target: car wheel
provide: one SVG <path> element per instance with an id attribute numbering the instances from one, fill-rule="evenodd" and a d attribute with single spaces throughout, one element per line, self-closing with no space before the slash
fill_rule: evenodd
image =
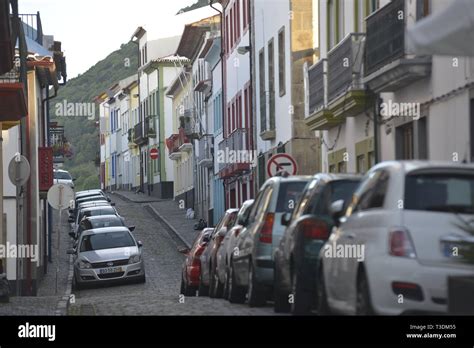
<path id="1" fill-rule="evenodd" d="M 180 294 L 184 294 L 185 292 L 185 284 L 183 276 L 181 280 L 180 290 Z"/>
<path id="2" fill-rule="evenodd" d="M 224 283 L 223 294 L 223 298 L 228 300 L 229 298 L 229 281 L 230 283 L 229 277 L 230 279 L 228 267 L 226 267 L 225 278 Z"/>
<path id="3" fill-rule="evenodd" d="M 77 282 L 77 279 L 75 273 L 72 280 L 72 290 L 80 290 L 84 288 L 83 284 Z"/>
<path id="4" fill-rule="evenodd" d="M 280 275 L 277 267 L 275 267 L 274 272 L 274 312 L 277 313 L 287 313 L 290 311 L 289 294 L 281 291 L 281 286 Z"/>
<path id="5" fill-rule="evenodd" d="M 235 278 L 235 274 L 233 266 L 231 264 L 230 269 L 230 273 L 228 278 L 229 280 L 228 293 L 229 291 L 229 298 L 228 298 L 230 303 L 243 303 L 245 302 L 246 290 L 245 288 L 237 285 Z"/>
<path id="6" fill-rule="evenodd" d="M 316 306 L 318 315 L 329 315 L 330 313 L 330 309 L 327 301 L 327 297 L 324 277 L 322 264 L 318 273 L 318 279 L 316 287 Z"/>
<path id="7" fill-rule="evenodd" d="M 136 283 L 143 284 L 141 283 L 146 283 L 146 276 L 144 275 L 140 277 L 136 280 Z"/>
<path id="8" fill-rule="evenodd" d="M 359 275 L 357 282 L 356 310 L 356 315 L 362 315 L 366 316 L 375 314 L 371 305 L 371 303 L 368 282 L 365 273 L 362 271 Z"/>
<path id="9" fill-rule="evenodd" d="M 204 285 L 202 278 L 202 275 L 200 275 L 200 280 L 198 290 L 198 296 L 202 297 L 203 296 L 208 296 L 209 294 L 209 286 Z"/>
<path id="10" fill-rule="evenodd" d="M 266 296 L 265 289 L 263 285 L 259 284 L 256 278 L 253 266 L 250 260 L 249 278 L 248 297 L 248 303 L 250 307 L 255 307 L 264 306 L 266 302 Z"/>
<path id="11" fill-rule="evenodd" d="M 298 269 L 292 271 L 291 284 L 292 292 L 293 296 L 293 300 L 291 303 L 291 310 L 292 314 L 297 315 L 307 315 L 311 313 L 311 293 L 304 289 L 302 282 L 303 277 L 299 273 Z"/>
<path id="12" fill-rule="evenodd" d="M 210 285 L 210 297 L 213 298 L 221 298 L 223 293 L 223 285 L 219 280 L 217 272 L 218 271 L 214 268 L 213 267 L 210 273 L 210 280 L 211 284 Z"/>
<path id="13" fill-rule="evenodd" d="M 184 286 L 184 290 L 183 294 L 188 297 L 192 297 L 196 296 L 196 291 L 197 291 L 196 287 L 188 286 L 189 285 L 185 282 Z"/>

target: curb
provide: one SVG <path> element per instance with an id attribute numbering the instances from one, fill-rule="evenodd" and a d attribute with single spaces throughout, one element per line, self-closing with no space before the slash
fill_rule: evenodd
<path id="1" fill-rule="evenodd" d="M 191 248 L 191 246 L 181 234 L 155 209 L 152 205 L 148 204 L 147 203 L 144 207 L 149 209 L 154 216 L 162 223 L 174 234 L 178 237 L 178 238 L 187 248 Z"/>
<path id="2" fill-rule="evenodd" d="M 114 195 L 115 195 L 126 201 L 130 203 L 143 203 L 143 204 L 156 202 L 167 201 L 172 199 L 161 199 L 143 200 L 133 200 L 119 192 L 114 192 L 109 194 Z"/>
<path id="3" fill-rule="evenodd" d="M 69 269 L 66 287 L 65 295 L 61 297 L 61 298 L 58 302 L 57 307 L 55 313 L 56 316 L 65 316 L 68 314 L 68 310 L 70 303 L 72 289 L 73 267 L 73 257 L 74 256 L 70 255 L 69 262 Z"/>

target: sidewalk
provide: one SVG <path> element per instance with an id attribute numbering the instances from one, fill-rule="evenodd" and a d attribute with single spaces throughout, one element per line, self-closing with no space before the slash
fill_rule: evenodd
<path id="1" fill-rule="evenodd" d="M 66 315 L 66 296 L 68 287 L 69 265 L 70 256 L 66 252 L 70 245 L 70 238 L 68 234 L 70 228 L 67 222 L 67 212 L 63 211 L 61 228 L 59 257 L 58 290 L 56 294 L 56 273 L 58 261 L 57 252 L 57 239 L 58 235 L 57 230 L 57 222 L 58 212 L 53 210 L 52 256 L 52 262 L 48 264 L 47 272 L 38 284 L 37 296 L 18 296 L 11 294 L 10 303 L 0 303 L 0 315 L 30 315 L 34 316 L 39 315 L 45 316 L 62 315 Z"/>
<path id="2" fill-rule="evenodd" d="M 194 229 L 194 224 L 198 221 L 195 219 L 187 219 L 185 209 L 181 209 L 178 207 L 178 203 L 171 199 L 165 200 L 143 194 L 135 194 L 134 192 L 126 191 L 115 191 L 114 194 L 128 201 L 136 203 L 148 203 L 159 214 L 166 224 L 170 225 L 173 229 L 177 231 L 182 238 L 191 246 L 197 233 Z"/>

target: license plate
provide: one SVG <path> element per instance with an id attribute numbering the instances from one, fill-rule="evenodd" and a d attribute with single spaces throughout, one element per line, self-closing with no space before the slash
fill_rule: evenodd
<path id="1" fill-rule="evenodd" d="M 112 268 L 108 268 L 100 269 L 99 272 L 101 274 L 105 274 L 114 273 L 123 272 L 122 267 L 110 267 Z"/>

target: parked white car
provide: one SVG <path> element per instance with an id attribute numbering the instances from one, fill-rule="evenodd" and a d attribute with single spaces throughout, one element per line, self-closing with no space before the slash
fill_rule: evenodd
<path id="1" fill-rule="evenodd" d="M 447 282 L 449 276 L 474 275 L 474 260 L 468 262 L 462 251 L 468 246 L 473 250 L 474 242 L 474 166 L 466 164 L 444 163 L 417 161 L 382 162 L 371 169 L 355 194 L 339 226 L 335 227 L 327 243 L 321 251 L 320 279 L 317 298 L 318 306 L 321 313 L 329 311 L 344 314 L 379 315 L 395 315 L 412 313 L 447 312 Z M 342 205 L 334 202 L 331 208 L 335 217 L 343 212 Z"/>
<path id="2" fill-rule="evenodd" d="M 69 185 L 73 190 L 74 188 L 74 181 L 75 181 L 68 171 L 58 169 L 53 171 L 54 184 L 59 184 L 57 183 Z"/>

